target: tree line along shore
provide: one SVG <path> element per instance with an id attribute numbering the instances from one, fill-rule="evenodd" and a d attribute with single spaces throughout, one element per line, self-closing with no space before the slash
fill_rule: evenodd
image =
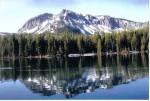
<path id="1" fill-rule="evenodd" d="M 18 34 L 14 34 L 7 36 L 0 36 L 0 56 L 1 58 L 20 57 L 26 57 L 24 58 L 31 57 L 37 58 L 41 57 L 43 58 L 61 56 L 67 56 L 70 54 L 79 54 L 94 53 L 99 55 L 104 54 L 126 54 L 131 53 L 148 52 L 149 50 L 149 28 L 145 28 L 141 29 L 132 31 L 125 31 L 116 33 L 114 32 L 110 33 L 106 33 L 101 35 L 97 33 L 93 35 L 86 35 L 69 32 L 65 32 L 57 34 L 53 34 L 49 32 L 45 32 L 41 34 L 27 33 Z"/>

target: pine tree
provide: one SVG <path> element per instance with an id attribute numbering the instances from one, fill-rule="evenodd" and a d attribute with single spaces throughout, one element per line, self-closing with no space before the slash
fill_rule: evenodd
<path id="1" fill-rule="evenodd" d="M 97 53 L 100 54 L 101 54 L 101 39 L 99 37 L 97 45 Z"/>
<path id="2" fill-rule="evenodd" d="M 145 38 L 143 37 L 141 41 L 141 49 L 140 47 L 141 51 L 143 51 L 145 50 Z"/>
<path id="3" fill-rule="evenodd" d="M 136 52 L 137 42 L 135 32 L 132 37 L 131 44 L 132 51 L 135 50 Z"/>
<path id="4" fill-rule="evenodd" d="M 21 35 L 20 34 L 18 39 L 19 47 L 19 56 L 24 56 L 23 51 L 24 53 L 23 49 L 24 51 L 23 46 L 23 36 Z"/>
<path id="5" fill-rule="evenodd" d="M 5 35 L 1 40 L 1 45 L 2 49 L 1 50 L 1 56 L 4 57 L 8 55 L 8 46 L 7 48 L 8 44 L 7 46 L 8 42 L 8 39 Z"/>
<path id="6" fill-rule="evenodd" d="M 78 37 L 77 42 L 79 52 L 81 53 L 82 50 L 81 41 L 80 37 Z"/>

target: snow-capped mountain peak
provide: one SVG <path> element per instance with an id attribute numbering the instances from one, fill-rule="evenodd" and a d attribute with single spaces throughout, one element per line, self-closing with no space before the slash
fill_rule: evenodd
<path id="1" fill-rule="evenodd" d="M 45 13 L 38 16 L 34 17 L 30 19 L 24 24 L 22 28 L 18 30 L 18 33 L 42 33 L 46 31 L 50 31 L 52 33 L 56 33 L 56 30 L 63 28 L 67 28 L 71 30 L 79 31 L 84 34 L 95 34 L 96 32 L 103 33 L 110 33 L 113 31 L 117 31 L 115 32 L 126 30 L 137 29 L 142 28 L 148 25 L 148 23 L 137 22 L 124 19 L 119 18 L 115 18 L 107 15 L 100 15 L 94 16 L 90 14 L 88 14 L 84 16 L 81 14 L 76 13 L 69 10 L 64 9 L 57 15 L 56 15 Z"/>

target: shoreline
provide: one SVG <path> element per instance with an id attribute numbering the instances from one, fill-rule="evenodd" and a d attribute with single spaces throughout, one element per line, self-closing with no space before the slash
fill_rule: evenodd
<path id="1" fill-rule="evenodd" d="M 65 57 L 70 57 L 68 58 L 73 57 L 83 57 L 92 56 L 96 56 L 96 55 L 100 56 L 107 55 L 105 56 L 112 55 L 118 55 L 116 54 L 121 55 L 125 55 L 134 54 L 145 53 L 149 54 L 149 51 L 143 51 L 145 52 L 139 51 L 131 51 L 127 52 L 104 52 L 97 54 L 99 53 L 86 53 L 82 54 L 78 53 L 74 54 L 69 54 L 65 56 L 66 55 L 61 55 L 59 54 L 55 56 L 45 55 L 35 56 L 21 57 L 23 56 L 20 57 L 16 56 L 8 57 L 10 56 L 6 57 L 0 57 L 0 59 L 20 59 L 18 58 L 25 59 L 33 59 L 36 58 L 34 59 L 40 58 L 38 59 L 46 58 L 44 59 L 48 58 L 52 58 Z"/>

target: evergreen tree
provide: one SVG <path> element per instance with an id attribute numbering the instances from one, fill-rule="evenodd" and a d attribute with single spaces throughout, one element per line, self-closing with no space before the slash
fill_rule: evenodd
<path id="1" fill-rule="evenodd" d="M 99 37 L 97 45 L 97 53 L 100 54 L 101 54 L 101 39 Z"/>
<path id="2" fill-rule="evenodd" d="M 145 44 L 146 44 L 145 42 L 145 38 L 143 37 L 141 41 L 141 51 L 144 51 L 145 49 Z"/>
<path id="3" fill-rule="evenodd" d="M 148 27 L 143 29 L 132 31 L 126 31 L 118 33 L 113 32 L 108 34 L 108 33 L 100 35 L 99 33 L 98 33 L 94 35 L 86 35 L 76 34 L 69 32 L 57 34 L 52 34 L 48 32 L 36 35 L 37 34 L 23 34 L 15 35 L 13 34 L 9 36 L 0 36 L 0 56 L 3 57 L 12 57 L 17 56 L 21 57 L 34 56 L 39 56 L 46 55 L 55 56 L 58 54 L 67 55 L 73 53 L 81 53 L 79 54 L 88 53 L 96 53 L 96 51 L 99 55 L 101 52 L 112 52 L 131 51 L 129 50 L 136 51 L 148 51 L 149 49 L 149 31 Z"/>
<path id="4" fill-rule="evenodd" d="M 132 37 L 131 43 L 132 51 L 135 50 L 136 52 L 137 48 L 136 50 L 137 45 L 137 42 L 135 32 Z"/>

